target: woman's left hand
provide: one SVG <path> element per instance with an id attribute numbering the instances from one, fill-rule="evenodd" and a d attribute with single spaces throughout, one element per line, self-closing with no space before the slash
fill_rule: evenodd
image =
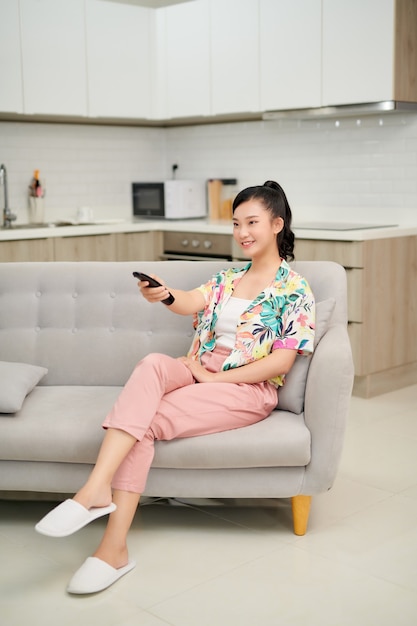
<path id="1" fill-rule="evenodd" d="M 215 373 L 209 371 L 205 368 L 197 361 L 188 357 L 184 356 L 185 357 L 179 357 L 178 361 L 179 359 L 189 369 L 196 381 L 200 383 L 209 382 L 214 382 L 215 378 Z"/>

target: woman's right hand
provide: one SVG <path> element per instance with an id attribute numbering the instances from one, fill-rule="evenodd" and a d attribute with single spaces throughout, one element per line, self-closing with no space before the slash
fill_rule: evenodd
<path id="1" fill-rule="evenodd" d="M 153 274 L 150 276 L 159 282 L 162 286 L 154 287 L 149 287 L 148 281 L 139 281 L 138 283 L 141 293 L 146 300 L 151 303 L 155 303 L 160 302 L 165 299 L 169 297 L 169 290 L 164 284 L 161 278 Z"/>
<path id="2" fill-rule="evenodd" d="M 175 298 L 174 302 L 167 307 L 171 312 L 183 315 L 191 315 L 203 309 L 205 304 L 204 297 L 200 290 L 196 289 L 189 291 L 175 289 L 170 289 L 164 284 L 163 280 L 156 275 L 150 274 L 149 276 L 162 284 L 158 287 L 149 287 L 148 281 L 139 281 L 138 283 L 142 296 L 150 303 L 155 303 L 160 302 L 168 298 L 170 294 Z"/>

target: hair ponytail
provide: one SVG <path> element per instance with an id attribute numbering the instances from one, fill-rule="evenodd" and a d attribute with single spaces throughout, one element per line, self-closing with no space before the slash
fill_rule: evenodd
<path id="1" fill-rule="evenodd" d="M 277 245 L 280 256 L 286 260 L 294 260 L 294 234 L 291 229 L 292 215 L 291 210 L 285 192 L 277 182 L 268 180 L 263 185 L 250 187 L 243 190 L 237 195 L 233 203 L 233 212 L 242 203 L 252 199 L 256 199 L 262 202 L 266 210 L 270 212 L 273 219 L 280 217 L 283 219 L 284 226 L 277 237 Z"/>

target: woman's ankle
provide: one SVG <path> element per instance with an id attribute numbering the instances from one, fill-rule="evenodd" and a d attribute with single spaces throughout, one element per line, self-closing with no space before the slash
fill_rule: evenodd
<path id="1" fill-rule="evenodd" d="M 127 545 L 122 548 L 116 548 L 113 546 L 108 548 L 104 546 L 100 546 L 95 552 L 93 556 L 107 563 L 111 566 L 116 569 L 123 567 L 128 564 L 129 559 Z"/>
<path id="2" fill-rule="evenodd" d="M 87 482 L 74 496 L 73 500 L 77 502 L 86 508 L 89 509 L 93 507 L 105 507 L 112 503 L 112 491 L 110 486 L 106 487 L 95 487 Z"/>

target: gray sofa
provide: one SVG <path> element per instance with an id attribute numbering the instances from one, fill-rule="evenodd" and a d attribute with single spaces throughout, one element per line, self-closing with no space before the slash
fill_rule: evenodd
<path id="1" fill-rule="evenodd" d="M 176 356 L 186 354 L 193 333 L 191 318 L 174 315 L 162 304 L 149 305 L 140 295 L 131 271 L 138 270 L 159 275 L 170 285 L 184 289 L 196 287 L 228 263 L 211 261 L 201 262 L 166 261 L 158 262 L 1 263 L 0 272 L 0 492 L 34 492 L 73 494 L 85 480 L 95 460 L 103 435 L 101 424 L 137 361 L 149 352 L 163 352 Z M 310 497 L 330 488 L 337 472 L 353 380 L 353 366 L 347 330 L 346 276 L 343 267 L 331 262 L 299 262 L 292 265 L 309 280 L 317 301 L 317 345 L 313 357 L 298 357 L 283 389 L 279 391 L 278 409 L 261 423 L 238 430 L 156 444 L 156 451 L 145 492 L 147 496 L 199 498 L 292 498 L 295 533 L 304 534 L 307 523 Z"/>

